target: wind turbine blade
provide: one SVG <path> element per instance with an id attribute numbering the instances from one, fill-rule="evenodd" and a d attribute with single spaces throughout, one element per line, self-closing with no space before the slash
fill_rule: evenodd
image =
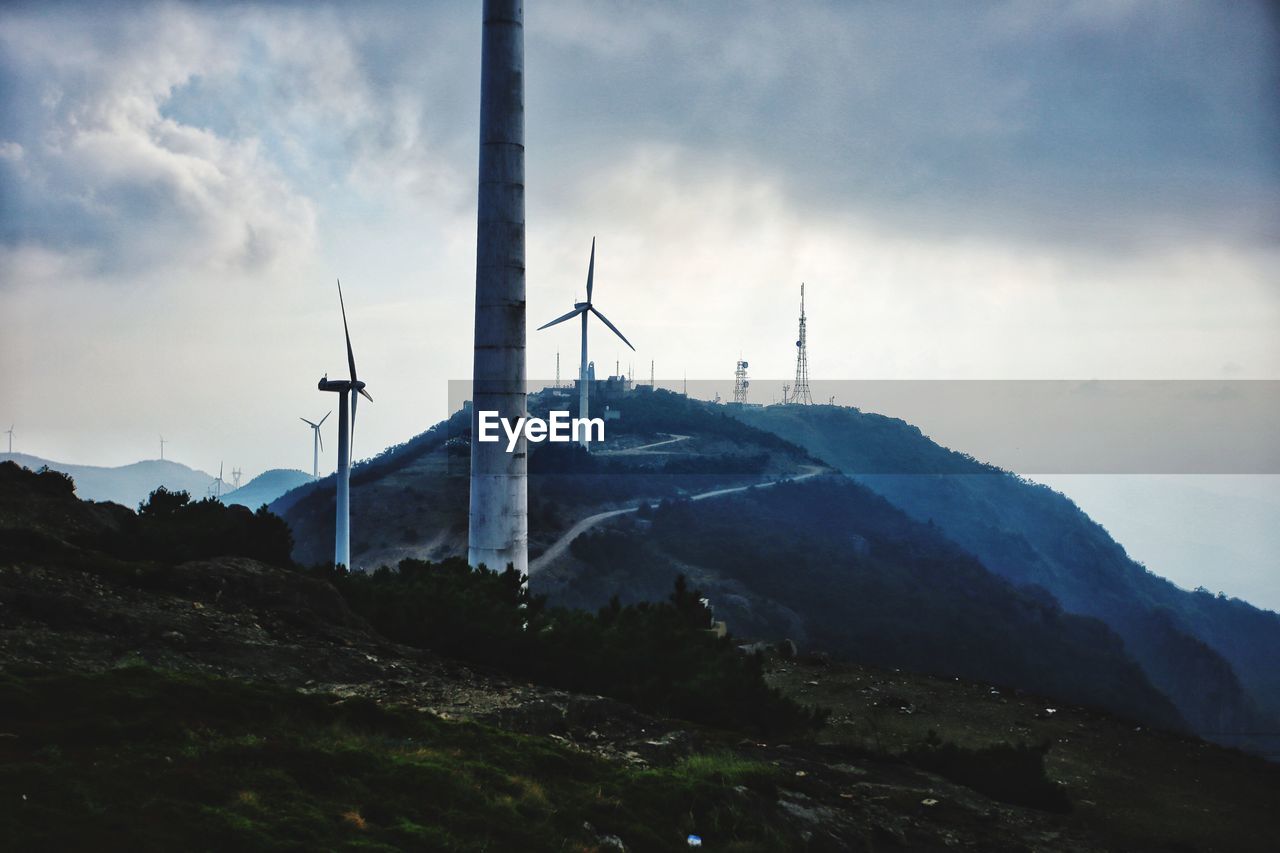
<path id="1" fill-rule="evenodd" d="M 593 313 L 603 322 L 625 343 L 635 352 L 635 348 L 627 339 L 603 314 L 593 307 L 590 307 L 590 311 Z"/>
<path id="2" fill-rule="evenodd" d="M 575 309 L 537 328 L 537 330 L 542 330 L 560 323 L 577 316 L 587 309 L 584 308 L 575 308 Z"/>
<path id="3" fill-rule="evenodd" d="M 586 288 L 587 297 L 586 300 L 589 305 L 592 301 L 594 264 L 595 238 L 593 235 Z"/>
<path id="4" fill-rule="evenodd" d="M 301 418 L 299 419 L 313 428 L 317 427 L 318 425 L 312 422 L 307 419 L 299 417 Z"/>
<path id="5" fill-rule="evenodd" d="M 316 436 L 319 442 L 319 446 L 321 451 L 324 449 L 323 444 L 323 440 L 322 435 L 317 429 Z"/>
<path id="6" fill-rule="evenodd" d="M 350 376 L 350 380 L 354 383 L 357 379 L 356 367 L 350 339 L 345 309 L 340 284 L 340 280 L 338 280 L 338 288 L 343 319 Z"/>
<path id="7" fill-rule="evenodd" d="M 366 398 L 371 402 L 373 402 L 373 399 L 370 393 L 364 388 L 360 388 L 359 391 L 360 395 L 362 395 Z"/>
<path id="8" fill-rule="evenodd" d="M 322 425 L 332 413 L 331 409 L 321 420 L 316 426 Z"/>
<path id="9" fill-rule="evenodd" d="M 351 453 L 354 441 L 354 434 L 359 395 L 351 395 L 351 411 L 350 430 L 347 450 L 349 462 L 352 458 Z"/>

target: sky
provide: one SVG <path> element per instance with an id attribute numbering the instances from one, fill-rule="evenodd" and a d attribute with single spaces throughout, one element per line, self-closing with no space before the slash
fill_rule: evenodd
<path id="1" fill-rule="evenodd" d="M 536 2 L 525 7 L 529 377 L 551 380 L 558 351 L 568 378 L 578 346 L 574 324 L 533 332 L 582 297 L 590 239 L 597 238 L 596 302 L 638 350 L 594 334 L 593 359 L 676 385 L 682 377 L 731 381 L 735 359 L 749 358 L 753 377 L 783 379 L 792 373 L 799 282 L 807 282 L 809 362 L 814 379 L 1280 379 L 1280 21 L 1266 3 L 1080 2 Z M 342 278 L 359 370 L 376 402 L 360 407 L 356 457 L 407 439 L 446 415 L 449 382 L 470 376 L 481 15 L 475 2 L 249 3 L 54 2 L 0 6 L 0 421 L 15 425 L 14 449 L 66 462 L 112 465 L 158 456 L 162 432 L 167 456 L 202 469 L 309 467 L 313 421 L 335 405 L 315 381 L 345 369 L 335 278 Z"/>

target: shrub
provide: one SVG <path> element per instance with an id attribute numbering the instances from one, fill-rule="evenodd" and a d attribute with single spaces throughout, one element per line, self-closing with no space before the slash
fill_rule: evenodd
<path id="1" fill-rule="evenodd" d="M 771 734 L 820 726 L 825 715 L 802 707 L 764 683 L 762 658 L 739 654 L 732 639 L 713 635 L 711 614 L 698 591 L 690 590 L 681 576 L 667 602 L 621 606 L 616 599 L 596 614 L 548 607 L 542 597 L 530 596 L 521 576 L 510 567 L 505 571 L 474 570 L 457 557 L 438 563 L 404 560 L 396 572 L 385 567 L 369 575 L 328 568 L 311 570 L 336 584 L 351 608 L 392 639 L 566 689 L 610 695 L 653 713 L 673 716 L 705 724 Z"/>
<path id="2" fill-rule="evenodd" d="M 935 732 L 931 731 L 924 743 L 903 755 L 910 763 L 938 774 L 999 801 L 1063 814 L 1072 810 L 1071 802 L 1065 791 L 1047 776 L 1043 759 L 1051 747 L 1047 740 L 1038 745 L 1002 743 L 975 749 L 960 747 L 954 743 L 941 741 Z"/>

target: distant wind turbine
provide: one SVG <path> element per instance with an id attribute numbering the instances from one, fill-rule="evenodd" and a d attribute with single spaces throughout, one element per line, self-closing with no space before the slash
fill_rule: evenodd
<path id="1" fill-rule="evenodd" d="M 327 375 L 318 382 L 318 390 L 337 392 L 339 396 L 337 493 L 334 564 L 350 568 L 350 537 L 349 484 L 351 445 L 353 437 L 358 399 L 361 394 L 371 402 L 373 398 L 365 389 L 367 384 L 357 379 L 356 365 L 350 339 L 343 299 L 339 280 L 338 289 L 343 320 L 350 380 L 328 380 Z M 354 390 L 358 395 L 350 394 Z"/>
<path id="2" fill-rule="evenodd" d="M 160 460 L 163 461 L 165 457 L 164 456 L 164 447 L 167 442 L 163 435 L 160 435 Z"/>
<path id="3" fill-rule="evenodd" d="M 303 422 L 308 424 L 313 430 L 313 479 L 318 479 L 318 454 L 323 448 L 323 443 L 321 433 L 321 426 L 333 411 L 329 411 L 319 422 L 312 422 L 305 418 L 300 418 Z"/>
<path id="4" fill-rule="evenodd" d="M 219 500 L 221 500 L 221 490 L 223 482 L 223 467 L 224 463 L 220 461 L 219 474 L 214 484 L 215 490 L 215 497 Z"/>
<path id="5" fill-rule="evenodd" d="M 593 313 L 631 349 L 636 350 L 621 332 L 598 310 L 594 306 L 592 301 L 595 245 L 595 239 L 593 236 L 586 287 L 586 302 L 575 303 L 573 310 L 538 328 L 539 331 L 581 315 L 581 349 L 579 395 L 579 418 L 588 418 L 588 342 L 587 321 L 589 313 Z M 581 433 L 580 442 L 586 447 L 588 431 L 584 429 Z"/>
<path id="6" fill-rule="evenodd" d="M 8 452 L 11 456 L 12 452 L 12 444 L 14 432 L 14 427 L 17 425 L 12 423 L 10 429 L 6 431 L 8 438 Z"/>

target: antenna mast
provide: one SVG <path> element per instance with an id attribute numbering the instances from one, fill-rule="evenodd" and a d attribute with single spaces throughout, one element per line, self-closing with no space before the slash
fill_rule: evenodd
<path id="1" fill-rule="evenodd" d="M 735 380 L 733 396 L 733 402 L 737 404 L 745 404 L 746 402 L 749 384 L 747 377 L 748 362 L 740 359 L 736 364 L 735 373 Z"/>
<path id="2" fill-rule="evenodd" d="M 557 350 L 556 357 L 555 389 L 561 388 L 560 373 L 560 354 Z"/>
<path id="3" fill-rule="evenodd" d="M 801 305 L 798 338 L 796 342 L 797 351 L 796 374 L 790 397 L 790 404 L 812 405 L 812 399 L 809 385 L 807 359 L 806 318 L 804 307 L 804 283 L 801 287 Z"/>

